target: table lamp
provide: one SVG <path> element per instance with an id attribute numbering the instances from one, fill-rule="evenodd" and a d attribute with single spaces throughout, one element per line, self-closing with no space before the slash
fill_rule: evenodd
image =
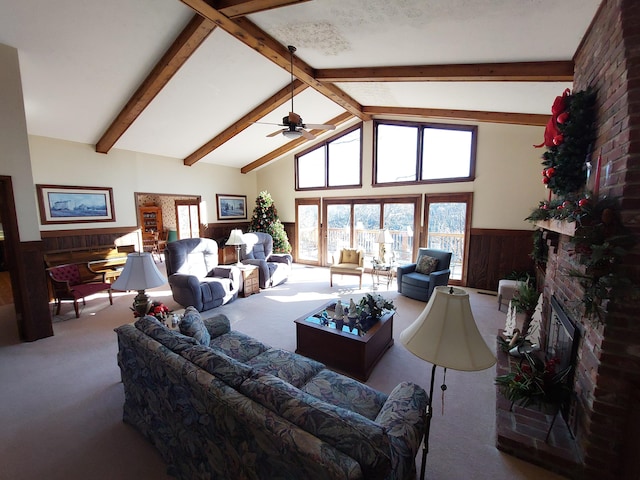
<path id="1" fill-rule="evenodd" d="M 469 294 L 463 289 L 446 286 L 436 286 L 425 308 L 415 321 L 400 334 L 400 341 L 409 351 L 418 357 L 432 364 L 430 387 L 425 422 L 423 453 L 420 480 L 424 479 L 431 419 L 432 415 L 432 403 L 436 366 L 447 368 L 462 371 L 481 371 L 496 364 L 496 358 L 483 339 L 473 318 L 469 301 Z M 442 384 L 441 389 L 446 391 L 446 385 Z"/>
<path id="2" fill-rule="evenodd" d="M 240 256 L 239 254 L 241 246 L 245 243 L 243 240 L 243 234 L 241 229 L 233 229 L 230 234 L 229 238 L 226 243 L 226 245 L 231 245 L 236 247 L 236 255 L 237 261 L 236 265 L 241 267 Z"/>
<path id="3" fill-rule="evenodd" d="M 127 255 L 127 260 L 123 270 L 119 277 L 112 285 L 112 289 L 124 291 L 131 290 L 138 290 L 138 295 L 134 298 L 133 309 L 140 317 L 145 315 L 150 311 L 151 303 L 149 296 L 145 293 L 145 289 L 153 288 L 165 284 L 167 280 L 162 276 L 149 252 L 135 252 Z"/>
<path id="4" fill-rule="evenodd" d="M 377 242 L 379 245 L 379 258 L 382 264 L 387 264 L 386 244 L 390 244 L 393 243 L 393 239 L 388 229 L 384 229 L 379 231 L 377 238 Z"/>

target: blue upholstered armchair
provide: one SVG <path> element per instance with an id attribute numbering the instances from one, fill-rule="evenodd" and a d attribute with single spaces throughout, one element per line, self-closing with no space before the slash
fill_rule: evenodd
<path id="1" fill-rule="evenodd" d="M 175 301 L 184 307 L 193 306 L 199 311 L 205 311 L 227 303 L 237 298 L 238 293 L 241 282 L 240 271 L 236 266 L 218 266 L 218 246 L 216 241 L 208 238 L 190 238 L 167 243 L 164 251 L 166 268 L 170 287 Z"/>
<path id="2" fill-rule="evenodd" d="M 450 265 L 452 253 L 444 251 L 425 248 L 420 248 L 416 263 L 400 266 L 397 269 L 397 283 L 399 292 L 408 297 L 427 302 L 436 286 L 440 286 L 447 285 L 450 274 Z"/>
<path id="3" fill-rule="evenodd" d="M 261 232 L 252 232 L 243 234 L 244 245 L 240 248 L 240 261 L 244 264 L 256 265 L 259 269 L 259 285 L 261 289 L 269 288 L 285 282 L 290 274 L 292 262 L 292 256 L 289 254 L 277 254 L 273 253 L 273 238 L 269 234 Z"/>

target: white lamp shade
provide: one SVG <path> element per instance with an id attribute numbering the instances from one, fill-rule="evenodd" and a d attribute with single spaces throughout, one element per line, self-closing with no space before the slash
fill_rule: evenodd
<path id="1" fill-rule="evenodd" d="M 233 229 L 230 234 L 228 241 L 227 239 L 226 245 L 230 245 L 235 246 L 244 244 L 243 237 L 242 239 L 243 234 L 241 229 Z"/>
<path id="2" fill-rule="evenodd" d="M 149 252 L 138 252 L 128 254 L 126 263 L 122 272 L 118 278 L 112 285 L 113 289 L 122 291 L 133 290 L 144 290 L 160 286 L 166 283 L 166 279 L 159 271 Z"/>
<path id="3" fill-rule="evenodd" d="M 414 322 L 400 334 L 400 340 L 410 352 L 424 360 L 436 365 L 446 368 L 463 371 L 479 371 L 490 367 L 496 363 L 496 358 L 482 337 L 473 318 L 470 305 L 468 293 L 463 289 L 445 286 L 437 286 L 424 310 Z"/>
<path id="4" fill-rule="evenodd" d="M 385 229 L 384 230 L 380 230 L 377 237 L 377 243 L 387 244 L 389 243 L 393 243 L 393 239 L 389 231 L 390 230 Z"/>

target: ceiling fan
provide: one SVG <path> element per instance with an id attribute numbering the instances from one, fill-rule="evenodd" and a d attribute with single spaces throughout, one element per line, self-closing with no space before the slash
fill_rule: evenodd
<path id="1" fill-rule="evenodd" d="M 290 62 L 291 86 L 291 110 L 287 116 L 283 117 L 281 124 L 275 124 L 286 128 L 282 130 L 278 130 L 272 133 L 267 135 L 267 137 L 273 137 L 281 133 L 286 137 L 292 139 L 302 137 L 311 140 L 315 139 L 315 136 L 306 129 L 315 129 L 334 130 L 336 125 L 328 124 L 305 124 L 302 119 L 301 116 L 294 112 L 293 104 L 294 92 L 293 60 L 293 56 L 297 49 L 295 46 L 289 45 L 288 48 L 291 58 Z"/>

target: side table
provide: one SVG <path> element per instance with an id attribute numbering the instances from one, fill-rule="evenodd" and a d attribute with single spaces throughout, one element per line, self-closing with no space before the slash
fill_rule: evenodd
<path id="1" fill-rule="evenodd" d="M 379 285 L 385 284 L 388 289 L 392 282 L 394 277 L 395 264 L 385 264 L 373 262 L 372 267 L 372 280 L 374 289 L 376 289 L 378 284 Z"/>
<path id="2" fill-rule="evenodd" d="M 259 285 L 259 272 L 258 267 L 251 265 L 239 265 L 242 277 L 242 285 L 240 289 L 239 294 L 241 297 L 245 298 L 253 294 L 260 292 Z"/>

